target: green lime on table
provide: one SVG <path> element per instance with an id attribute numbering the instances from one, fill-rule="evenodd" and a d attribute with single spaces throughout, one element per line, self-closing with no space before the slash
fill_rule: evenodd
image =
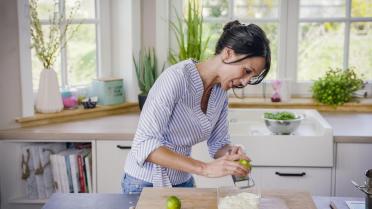
<path id="1" fill-rule="evenodd" d="M 240 159 L 239 162 L 239 163 L 245 167 L 247 169 L 251 169 L 251 166 L 250 161 L 244 159 Z"/>
<path id="2" fill-rule="evenodd" d="M 169 196 L 167 200 L 167 209 L 180 209 L 181 207 L 181 202 L 179 198 L 175 196 Z"/>

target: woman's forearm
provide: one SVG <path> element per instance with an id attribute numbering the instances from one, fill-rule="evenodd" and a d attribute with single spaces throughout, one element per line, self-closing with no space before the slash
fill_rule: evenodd
<path id="1" fill-rule="evenodd" d="M 206 166 L 206 163 L 194 159 L 177 153 L 165 147 L 159 147 L 159 148 L 155 150 L 151 153 L 150 154 L 146 160 L 146 161 L 154 163 L 159 165 L 177 170 L 199 175 L 204 175 L 203 171 Z"/>

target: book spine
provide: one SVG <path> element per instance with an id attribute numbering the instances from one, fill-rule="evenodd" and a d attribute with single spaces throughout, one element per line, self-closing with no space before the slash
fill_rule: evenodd
<path id="1" fill-rule="evenodd" d="M 68 191 L 69 193 L 73 193 L 73 184 L 72 179 L 71 168 L 69 155 L 68 154 L 64 156 L 65 158 L 66 164 L 66 168 L 68 180 Z"/>
<path id="2" fill-rule="evenodd" d="M 69 188 L 68 181 L 66 165 L 65 158 L 63 155 L 58 155 L 57 160 L 58 158 L 59 170 L 59 171 L 61 179 L 62 184 L 60 185 L 62 186 L 61 189 L 63 193 L 67 193 L 69 192 Z"/>
<path id="3" fill-rule="evenodd" d="M 71 173 L 73 186 L 73 191 L 74 193 L 78 193 L 80 189 L 79 186 L 79 175 L 77 161 L 77 156 L 76 154 L 72 154 L 69 156 L 70 158 Z"/>
<path id="4" fill-rule="evenodd" d="M 77 157 L 78 161 L 79 174 L 79 178 L 80 182 L 81 193 L 85 193 L 86 192 L 85 177 L 84 173 L 83 162 L 82 156 L 80 153 Z"/>
<path id="5" fill-rule="evenodd" d="M 91 155 L 88 155 L 84 157 L 85 165 L 86 171 L 85 169 L 86 173 L 87 185 L 88 189 L 88 193 L 92 193 L 93 192 L 92 189 L 91 173 L 91 171 L 90 156 Z"/>

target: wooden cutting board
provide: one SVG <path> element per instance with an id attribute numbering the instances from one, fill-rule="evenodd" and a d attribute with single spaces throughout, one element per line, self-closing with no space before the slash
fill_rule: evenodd
<path id="1" fill-rule="evenodd" d="M 169 196 L 174 195 L 180 198 L 182 206 L 182 209 L 217 209 L 217 190 L 212 188 L 208 189 L 204 188 L 144 188 L 137 203 L 136 209 L 166 209 L 166 200 Z M 280 190 L 266 190 L 262 191 L 263 203 L 260 208 L 263 209 L 277 209 L 279 205 L 278 200 L 280 203 L 280 209 L 317 209 L 309 193 L 300 191 Z"/>

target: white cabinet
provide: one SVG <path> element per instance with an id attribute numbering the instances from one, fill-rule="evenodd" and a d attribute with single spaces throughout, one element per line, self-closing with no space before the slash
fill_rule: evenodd
<path id="1" fill-rule="evenodd" d="M 307 166 L 299 167 L 278 167 L 280 166 L 270 167 L 255 165 L 252 170 L 252 176 L 258 188 L 267 189 L 292 189 L 296 190 L 307 191 L 314 195 L 323 195 L 330 196 L 332 189 L 332 167 L 305 167 Z M 208 178 L 194 175 L 196 186 L 203 188 L 216 188 L 222 186 L 233 186 L 233 182 L 231 176 L 228 176 L 220 178 Z M 192 152 L 192 157 L 202 161 L 207 162 L 212 160 L 209 156 L 207 146 L 205 142 L 194 145 Z"/>
<path id="2" fill-rule="evenodd" d="M 252 177 L 255 181 L 256 185 L 260 188 L 265 189 L 291 189 L 296 190 L 307 191 L 314 195 L 321 195 L 330 196 L 331 192 L 331 182 L 332 168 L 322 168 L 300 167 L 253 167 L 252 172 Z"/>
<path id="3" fill-rule="evenodd" d="M 362 143 L 337 143 L 336 161 L 336 165 L 335 169 L 336 171 L 335 186 L 335 196 L 347 196 L 364 197 L 365 195 L 354 187 L 351 183 L 351 180 L 355 180 L 357 183 L 362 184 L 365 180 L 365 171 L 368 169 L 372 169 L 372 144 Z"/>
<path id="4" fill-rule="evenodd" d="M 128 153 L 131 147 L 132 141 L 117 141 L 97 140 L 97 193 L 121 193 L 121 179 L 124 172 L 124 164 Z"/>

